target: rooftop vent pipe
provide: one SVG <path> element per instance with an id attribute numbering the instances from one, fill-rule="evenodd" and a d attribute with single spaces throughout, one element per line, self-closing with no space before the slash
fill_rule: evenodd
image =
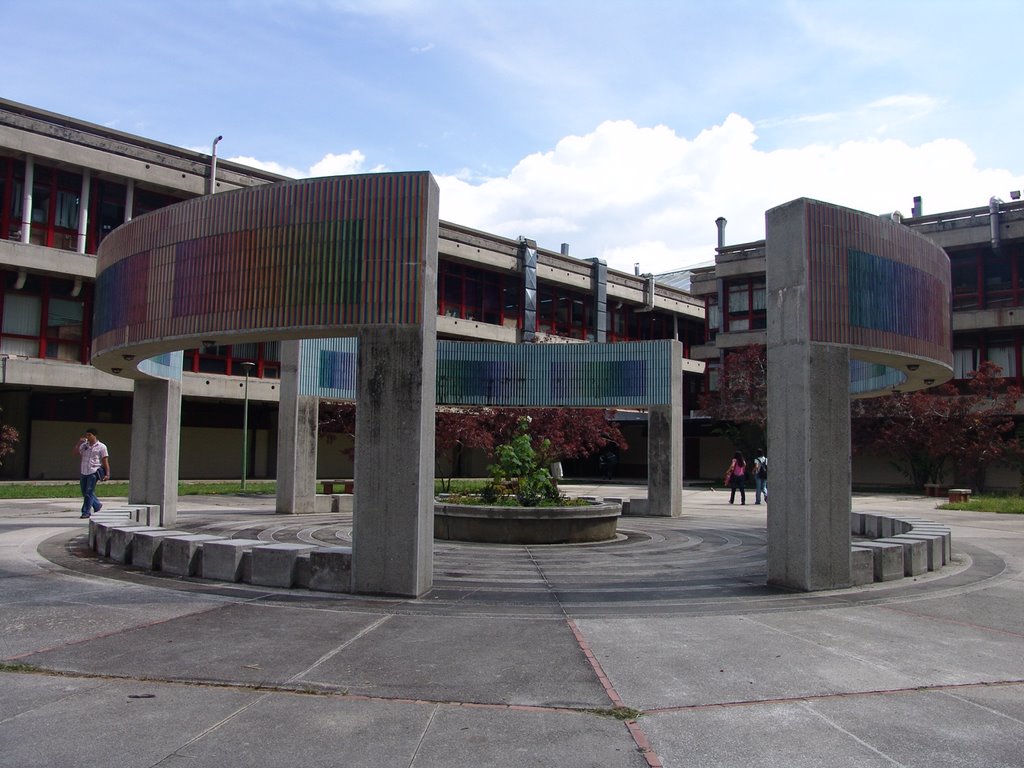
<path id="1" fill-rule="evenodd" d="M 990 227 L 991 249 L 998 254 L 1001 249 L 1000 224 L 1000 205 L 1004 202 L 997 197 L 991 197 L 989 201 Z"/>
<path id="2" fill-rule="evenodd" d="M 915 196 L 913 199 L 913 204 L 912 208 L 911 217 L 915 218 L 923 215 L 922 198 L 921 196 Z"/>
<path id="3" fill-rule="evenodd" d="M 570 247 L 568 243 L 562 243 L 560 249 L 561 255 L 568 257 L 569 255 L 569 249 Z"/>
<path id="4" fill-rule="evenodd" d="M 717 246 L 719 250 L 724 247 L 725 241 L 725 228 L 727 223 L 727 219 L 723 217 L 718 217 L 715 222 L 717 226 L 718 232 Z"/>

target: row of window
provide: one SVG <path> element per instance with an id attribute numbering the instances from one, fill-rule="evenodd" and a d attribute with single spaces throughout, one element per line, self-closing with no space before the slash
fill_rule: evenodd
<path id="1" fill-rule="evenodd" d="M 964 252 L 955 252 L 950 255 L 953 304 L 954 310 L 969 310 L 989 308 L 1024 306 L 1024 245 L 1004 245 L 998 253 L 986 248 Z"/>
<path id="2" fill-rule="evenodd" d="M 441 315 L 516 328 L 522 325 L 522 286 L 520 277 L 451 262 L 440 262 L 439 269 L 437 312 Z M 596 324 L 594 300 L 590 294 L 542 283 L 537 290 L 537 330 L 542 333 L 594 342 Z M 700 325 L 692 323 L 681 323 L 678 329 L 674 315 L 663 312 L 640 312 L 633 306 L 610 304 L 607 309 L 607 341 L 613 342 L 678 338 L 683 341 L 688 353 L 689 344 L 700 342 Z"/>
<path id="3" fill-rule="evenodd" d="M 67 250 L 77 250 L 80 207 L 83 188 L 83 175 L 35 163 L 33 173 L 30 233 L 29 243 Z M 99 244 L 106 235 L 125 221 L 128 186 L 105 179 L 91 177 L 89 189 L 89 206 L 86 231 L 86 253 L 95 253 Z M 21 241 L 24 219 L 25 162 L 16 158 L 0 157 L 0 237 Z M 183 199 L 137 186 L 132 195 L 132 217 L 178 202 Z"/>

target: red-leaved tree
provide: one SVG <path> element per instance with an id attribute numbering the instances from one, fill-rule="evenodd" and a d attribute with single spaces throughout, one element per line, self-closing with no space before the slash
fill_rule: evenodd
<path id="1" fill-rule="evenodd" d="M 765 447 L 767 422 L 767 363 L 765 346 L 749 345 L 726 353 L 719 370 L 716 390 L 702 394 L 700 398 L 701 409 L 718 422 L 717 430 L 748 456 L 753 456 L 758 449 Z"/>
<path id="2" fill-rule="evenodd" d="M 985 488 L 985 469 L 995 461 L 1016 458 L 1021 453 L 1012 418 L 1022 390 L 1001 377 L 1001 369 L 993 363 L 986 362 L 968 376 L 961 390 L 951 382 L 931 389 L 854 401 L 851 410 L 854 453 L 876 451 L 891 457 L 893 465 L 919 489 L 929 483 L 940 483 L 950 471 L 955 483 L 967 485 L 981 491 Z"/>

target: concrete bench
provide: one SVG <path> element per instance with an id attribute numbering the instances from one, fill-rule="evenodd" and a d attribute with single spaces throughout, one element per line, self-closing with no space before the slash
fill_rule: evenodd
<path id="1" fill-rule="evenodd" d="M 904 576 L 916 576 L 928 572 L 929 556 L 927 542 L 920 540 L 906 537 L 902 535 L 878 539 L 873 543 L 890 543 L 900 545 L 904 548 L 903 558 Z"/>
<path id="2" fill-rule="evenodd" d="M 187 534 L 175 536 L 163 537 L 161 570 L 166 573 L 181 576 L 192 576 L 200 574 L 202 570 L 204 547 L 205 543 L 224 538 L 219 536 L 207 534 Z"/>
<path id="3" fill-rule="evenodd" d="M 253 548 L 252 553 L 252 584 L 263 586 L 289 588 L 301 583 L 303 579 L 303 566 L 306 570 L 305 580 L 308 585 L 308 575 L 309 559 L 307 554 L 304 565 L 300 568 L 297 562 L 301 554 L 307 553 L 316 548 L 315 546 L 289 543 L 275 543 Z"/>
<path id="4" fill-rule="evenodd" d="M 132 543 L 131 562 L 133 566 L 149 570 L 160 570 L 162 566 L 162 546 L 164 538 L 187 535 L 187 531 L 159 528 L 147 528 L 143 530 L 136 531 Z"/>
<path id="5" fill-rule="evenodd" d="M 159 528 L 134 524 L 111 526 L 108 530 L 108 546 L 106 556 L 120 564 L 127 564 L 131 562 L 131 550 L 134 537 L 137 532 L 148 530 L 159 530 Z"/>
<path id="6" fill-rule="evenodd" d="M 322 480 L 323 492 L 326 496 L 336 493 L 352 494 L 354 490 L 354 480 Z M 338 488 L 337 492 L 335 489 L 336 485 Z"/>
<path id="7" fill-rule="evenodd" d="M 860 586 L 874 582 L 874 552 L 871 548 L 859 546 L 855 544 L 851 549 L 851 581 L 854 586 Z"/>
<path id="8" fill-rule="evenodd" d="M 903 578 L 905 574 L 904 557 L 904 549 L 902 545 L 893 543 L 884 543 L 873 540 L 857 541 L 856 547 L 871 549 L 873 557 L 873 574 L 875 582 L 884 582 Z"/>
<path id="9" fill-rule="evenodd" d="M 263 546 L 266 542 L 253 539 L 222 539 L 203 542 L 202 578 L 233 582 L 251 582 L 252 564 L 251 553 L 254 547 Z"/>
<path id="10" fill-rule="evenodd" d="M 310 567 L 309 588 L 313 590 L 333 592 L 351 592 L 351 572 L 352 548 L 344 545 L 334 547 L 320 547 L 309 552 Z"/>

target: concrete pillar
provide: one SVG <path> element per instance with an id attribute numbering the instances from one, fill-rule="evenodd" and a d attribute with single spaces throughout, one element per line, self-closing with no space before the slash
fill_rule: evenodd
<path id="1" fill-rule="evenodd" d="M 420 326 L 378 326 L 364 331 L 359 335 L 357 400 L 354 475 L 355 484 L 353 534 L 352 591 L 418 597 L 432 586 L 433 544 L 434 417 L 436 370 L 436 338 L 433 322 Z"/>
<path id="2" fill-rule="evenodd" d="M 648 413 L 648 515 L 678 517 L 682 514 L 683 458 L 683 429 L 682 344 L 675 340 L 672 344 L 671 367 L 671 402 L 666 405 L 651 406 Z"/>
<path id="3" fill-rule="evenodd" d="M 90 203 L 91 181 L 91 170 L 87 168 L 82 171 L 82 178 L 81 191 L 79 201 L 79 212 L 76 249 L 78 253 L 82 254 L 86 253 L 88 222 L 88 212 Z"/>
<path id="4" fill-rule="evenodd" d="M 34 157 L 31 155 L 26 155 L 25 160 L 22 208 L 22 219 L 21 242 L 26 244 L 30 243 L 32 219 L 34 177 Z"/>
<path id="5" fill-rule="evenodd" d="M 846 346 L 811 342 L 810 321 L 807 228 L 802 200 L 767 211 L 766 248 L 768 306 L 768 455 L 771 467 L 771 502 L 768 506 L 768 580 L 771 584 L 808 591 L 850 587 L 850 516 L 851 460 L 849 408 L 849 350 Z"/>
<path id="6" fill-rule="evenodd" d="M 318 398 L 299 395 L 299 375 L 301 351 L 301 341 L 282 341 L 281 346 L 281 364 L 276 477 L 277 497 L 276 511 L 280 514 L 315 514 L 318 414 Z"/>
<path id="7" fill-rule="evenodd" d="M 172 527 L 176 521 L 181 411 L 181 382 L 177 380 L 136 380 L 134 385 L 130 469 L 129 504 L 155 504 L 161 506 L 164 527 Z"/>

